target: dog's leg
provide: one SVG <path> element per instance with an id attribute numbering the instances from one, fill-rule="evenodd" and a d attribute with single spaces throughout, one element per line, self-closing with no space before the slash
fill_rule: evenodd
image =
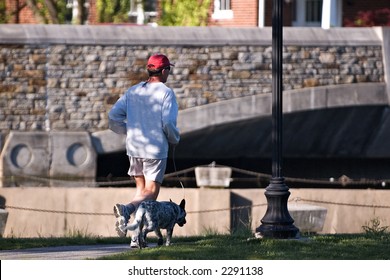
<path id="1" fill-rule="evenodd" d="M 152 231 L 152 230 L 148 228 L 144 228 L 146 229 L 143 229 L 142 234 L 142 247 L 148 247 L 146 240 L 147 234 Z"/>
<path id="2" fill-rule="evenodd" d="M 173 232 L 173 227 L 168 227 L 166 231 L 167 231 L 166 244 L 166 246 L 170 246 L 171 244 L 171 240 Z"/>
<path id="3" fill-rule="evenodd" d="M 135 232 L 134 232 L 131 237 L 130 247 L 133 248 L 140 248 L 139 241 L 139 234 L 138 234 Z"/>
<path id="4" fill-rule="evenodd" d="M 143 230 L 141 239 L 140 243 L 141 247 L 145 248 L 146 247 L 147 247 L 146 239 L 148 232 L 145 230 Z"/>
<path id="5" fill-rule="evenodd" d="M 144 222 L 140 223 L 138 234 L 138 240 L 139 248 L 141 249 L 147 247 L 146 242 L 147 228 L 144 228 Z"/>
<path id="6" fill-rule="evenodd" d="M 155 233 L 158 238 L 158 244 L 157 242 L 158 246 L 164 245 L 163 244 L 163 237 L 161 232 L 160 229 L 156 228 L 154 232 L 155 232 Z"/>
<path id="7" fill-rule="evenodd" d="M 142 232 L 143 224 L 142 222 L 135 225 L 138 227 L 134 228 L 133 227 L 133 232 L 130 245 L 131 248 L 137 248 L 142 249 Z"/>
<path id="8" fill-rule="evenodd" d="M 147 235 L 143 233 L 145 232 L 139 232 L 138 236 L 138 240 L 139 248 L 141 249 L 147 247 L 146 244 L 145 240 L 146 236 Z"/>

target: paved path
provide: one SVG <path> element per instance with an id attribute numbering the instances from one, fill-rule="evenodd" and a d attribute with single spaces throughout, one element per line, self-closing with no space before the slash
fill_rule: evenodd
<path id="1" fill-rule="evenodd" d="M 36 248 L 16 250 L 0 250 L 0 260 L 74 260 L 95 259 L 104 256 L 121 253 L 130 250 L 129 244 L 115 244 L 111 245 L 93 245 L 71 246 L 64 246 L 41 248 Z M 154 247 L 156 244 L 149 244 L 150 247 Z"/>

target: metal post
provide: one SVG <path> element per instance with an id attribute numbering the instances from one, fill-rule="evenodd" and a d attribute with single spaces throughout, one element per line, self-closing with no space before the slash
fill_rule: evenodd
<path id="1" fill-rule="evenodd" d="M 299 230 L 293 224 L 294 222 L 288 211 L 287 204 L 288 198 L 290 194 L 289 189 L 285 184 L 284 178 L 282 176 L 282 153 L 283 145 L 282 141 L 283 123 L 283 105 L 282 96 L 283 90 L 282 86 L 283 38 L 283 0 L 273 0 L 272 29 L 272 120 L 272 139 L 273 143 L 272 170 L 272 177 L 269 185 L 266 189 L 265 194 L 268 203 L 265 215 L 261 221 L 262 224 L 256 229 L 256 237 L 286 238 L 296 238 L 299 234 Z"/>

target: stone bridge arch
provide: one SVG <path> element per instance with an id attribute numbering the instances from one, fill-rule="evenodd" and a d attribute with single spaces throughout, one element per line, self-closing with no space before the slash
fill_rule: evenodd
<path id="1" fill-rule="evenodd" d="M 336 179 L 344 174 L 359 178 L 388 178 L 387 171 L 390 167 L 390 116 L 389 103 L 385 84 L 366 84 L 359 84 L 312 88 L 284 92 L 284 160 L 287 164 L 287 174 L 295 174 L 291 177 L 306 178 L 312 176 L 325 177 L 332 173 Z M 272 101 L 271 94 L 261 95 L 239 98 L 180 111 L 178 124 L 182 138 L 180 144 L 176 147 L 174 157 L 180 170 L 198 165 L 207 164 L 215 160 L 218 164 L 234 166 L 249 170 L 260 170 L 264 173 L 270 174 L 272 153 L 271 111 Z M 93 134 L 98 153 L 103 154 L 108 152 L 124 154 L 124 139 L 108 131 Z M 167 169 L 168 173 L 174 171 Z"/>
<path id="2" fill-rule="evenodd" d="M 311 88 L 284 92 L 284 157 L 289 158 L 306 158 L 317 159 L 336 158 L 347 160 L 347 166 L 355 159 L 386 159 L 374 172 L 376 176 L 386 177 L 387 171 L 390 167 L 390 112 L 386 84 L 381 83 L 358 84 Z M 178 124 L 182 138 L 176 149 L 175 159 L 182 162 L 179 168 L 185 168 L 188 161 L 201 163 L 214 161 L 218 163 L 241 160 L 241 167 L 251 169 L 251 164 L 259 165 L 259 159 L 270 159 L 272 151 L 271 111 L 272 99 L 270 94 L 261 94 L 220 102 L 185 110 L 179 112 Z M 99 176 L 99 162 L 108 165 L 110 169 L 107 174 L 118 172 L 124 177 L 128 163 L 125 153 L 125 137 L 106 130 L 90 134 L 86 133 L 54 132 L 38 136 L 34 133 L 12 133 L 8 138 L 2 152 L 3 177 L 14 175 L 13 168 L 21 172 L 21 167 L 11 163 L 26 160 L 26 154 L 41 155 L 41 158 L 35 158 L 36 163 L 46 163 L 45 158 L 51 158 L 50 166 L 41 171 L 27 162 L 29 175 L 50 176 L 57 169 L 69 175 L 74 174 L 75 165 L 80 173 L 88 171 L 88 177 Z M 15 148 L 15 138 L 22 142 L 22 152 Z M 44 137 L 48 143 L 46 146 L 36 138 Z M 333 165 L 328 163 L 323 168 L 328 168 Z M 64 153 L 68 156 L 64 158 L 59 155 Z M 376 167 L 370 163 L 369 168 Z M 358 171 L 363 171 L 359 165 Z M 73 160 L 69 161 L 69 154 Z M 269 162 L 265 168 L 270 167 Z M 44 158 L 42 154 L 48 154 Z M 76 145 L 79 149 L 75 150 Z"/>
<path id="3" fill-rule="evenodd" d="M 283 95 L 283 110 L 285 115 L 295 113 L 338 108 L 371 107 L 388 107 L 389 102 L 386 90 L 386 85 L 383 83 L 366 83 L 362 84 L 343 85 L 311 88 L 297 90 L 285 91 Z M 190 138 L 197 133 L 205 134 L 207 130 L 220 126 L 229 127 L 229 124 L 245 123 L 245 121 L 252 121 L 255 119 L 263 119 L 270 118 L 272 111 L 272 98 L 270 94 L 260 94 L 213 103 L 180 111 L 178 121 L 178 126 L 184 139 Z M 114 153 L 124 151 L 124 137 L 107 130 L 94 133 L 92 135 L 94 145 L 98 154 Z"/>

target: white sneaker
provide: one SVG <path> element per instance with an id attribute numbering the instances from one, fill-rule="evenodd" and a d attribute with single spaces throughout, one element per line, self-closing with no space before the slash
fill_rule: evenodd
<path id="1" fill-rule="evenodd" d="M 115 229 L 119 237 L 125 237 L 127 233 L 127 231 L 125 228 L 130 218 L 130 212 L 126 206 L 122 204 L 116 204 L 113 209 L 115 217 L 117 218 L 117 220 L 115 224 Z"/>
<path id="2" fill-rule="evenodd" d="M 127 234 L 127 230 L 125 229 L 126 225 L 126 224 L 123 217 L 118 217 L 116 222 L 115 225 L 115 229 L 119 237 L 125 237 Z"/>
<path id="3" fill-rule="evenodd" d="M 132 248 L 140 248 L 140 246 L 138 242 L 138 238 L 133 236 L 131 239 L 130 246 Z"/>

